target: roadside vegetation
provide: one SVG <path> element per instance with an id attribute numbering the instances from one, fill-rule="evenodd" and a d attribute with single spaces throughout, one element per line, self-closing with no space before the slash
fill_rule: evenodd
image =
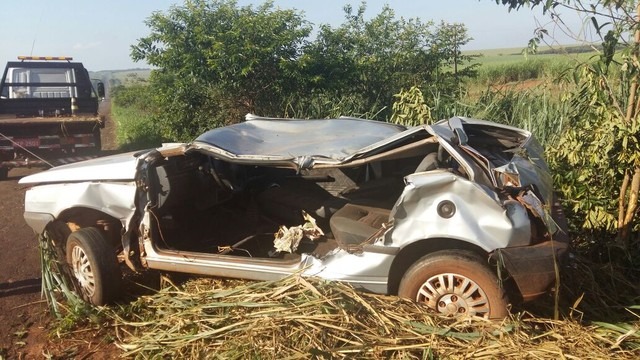
<path id="1" fill-rule="evenodd" d="M 223 358 L 270 357 L 276 351 L 284 357 L 346 357 L 437 358 L 441 357 L 632 358 L 640 357 L 640 246 L 637 202 L 640 186 L 639 97 L 640 63 L 640 35 L 636 15 L 640 13 L 637 1 L 596 1 L 587 6 L 580 1 L 497 0 L 514 11 L 523 6 L 537 6 L 561 19 L 557 11 L 577 11 L 601 38 L 600 43 L 556 50 L 539 46 L 547 35 L 543 28 L 529 45 L 528 54 L 515 61 L 501 53 L 479 56 L 460 51 L 470 40 L 464 25 L 397 19 L 391 7 L 374 16 L 365 16 L 366 7 L 346 8 L 341 26 L 321 25 L 312 40 L 310 24 L 296 11 L 278 9 L 268 2 L 258 7 L 241 7 L 231 0 L 188 0 L 165 13 L 155 13 L 146 20 L 151 34 L 132 46 L 132 57 L 155 66 L 148 79 L 131 79 L 112 87 L 113 115 L 118 124 L 118 140 L 123 150 L 157 146 L 163 141 L 189 141 L 206 129 L 241 121 L 246 113 L 280 117 L 324 118 L 348 115 L 417 126 L 453 116 L 470 116 L 517 126 L 532 131 L 542 143 L 570 223 L 574 254 L 562 265 L 557 292 L 525 308 L 513 308 L 514 316 L 499 324 L 476 320 L 455 320 L 424 313 L 422 307 L 393 298 L 356 293 L 343 285 L 291 278 L 279 282 L 261 283 L 193 279 L 181 285 L 168 284 L 163 290 L 121 307 L 101 310 L 102 321 L 106 318 L 118 329 L 117 342 L 126 355 L 141 357 L 202 357 L 217 351 Z"/>
<path id="2" fill-rule="evenodd" d="M 148 86 L 144 80 L 135 77 L 125 86 L 115 86 L 111 92 L 112 102 L 112 119 L 117 122 L 117 131 L 116 138 L 121 150 L 126 150 L 148 148 L 156 146 L 162 142 L 158 123 L 154 121 L 153 114 L 154 110 L 151 87 Z"/>

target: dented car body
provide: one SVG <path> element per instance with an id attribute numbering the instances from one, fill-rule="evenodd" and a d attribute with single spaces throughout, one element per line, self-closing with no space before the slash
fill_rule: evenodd
<path id="1" fill-rule="evenodd" d="M 409 127 L 352 118 L 313 120 L 272 119 L 248 115 L 245 122 L 208 131 L 189 144 L 165 144 L 161 148 L 109 157 L 63 166 L 23 178 L 20 183 L 32 185 L 25 197 L 25 220 L 38 233 L 46 233 L 63 249 L 87 300 L 100 305 L 118 296 L 119 262 L 138 272 L 147 269 L 270 281 L 295 273 L 350 283 L 367 291 L 404 296 L 424 303 L 441 313 L 505 317 L 509 302 L 532 299 L 546 292 L 557 276 L 557 261 L 568 249 L 561 210 L 554 200 L 552 181 L 540 146 L 528 131 L 480 120 L 455 117 L 429 126 Z M 108 260 L 95 260 L 105 252 L 113 253 Z M 95 249 L 94 242 L 109 244 Z"/>

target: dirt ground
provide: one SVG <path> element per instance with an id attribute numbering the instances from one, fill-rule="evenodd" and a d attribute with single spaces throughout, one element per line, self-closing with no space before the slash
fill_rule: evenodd
<path id="1" fill-rule="evenodd" d="M 113 344 L 104 343 L 103 339 L 95 334 L 81 334 L 77 337 L 66 337 L 61 339 L 55 335 L 52 317 L 48 311 L 46 303 L 40 296 L 41 274 L 37 240 L 36 236 L 23 219 L 25 187 L 18 184 L 18 180 L 23 176 L 37 172 L 42 169 L 14 169 L 9 172 L 9 179 L 0 182 L 0 270 L 0 344 L 0 359 L 80 358 L 105 359 L 117 357 L 120 353 Z M 115 125 L 109 118 L 109 102 L 102 102 L 103 112 L 108 117 L 102 138 L 103 149 L 109 152 L 115 151 Z"/>

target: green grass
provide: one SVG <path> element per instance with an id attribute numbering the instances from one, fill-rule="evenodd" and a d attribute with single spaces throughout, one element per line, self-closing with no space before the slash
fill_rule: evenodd
<path id="1" fill-rule="evenodd" d="M 559 60 L 564 61 L 587 61 L 592 57 L 597 54 L 594 50 L 583 46 L 569 46 L 562 48 L 554 49 L 544 46 L 540 46 L 537 54 L 524 54 L 525 47 L 519 48 L 492 49 L 469 51 L 464 52 L 465 55 L 481 55 L 474 62 L 484 66 L 501 65 L 517 63 L 530 60 L 541 60 L 554 62 Z"/>
<path id="2" fill-rule="evenodd" d="M 112 105 L 112 117 L 117 124 L 116 133 L 116 138 L 118 145 L 121 150 L 134 150 L 160 146 L 162 142 L 159 127 L 150 114 L 133 107 L 121 107 L 114 103 Z"/>
<path id="3" fill-rule="evenodd" d="M 493 86 L 530 80 L 546 80 L 544 79 L 554 80 L 562 77 L 566 72 L 575 67 L 576 63 L 575 60 L 558 58 L 553 59 L 529 59 L 516 62 L 499 64 L 483 65 L 478 69 L 476 78 L 471 80 L 470 83 L 475 84 L 480 84 L 486 86 Z"/>
<path id="4" fill-rule="evenodd" d="M 465 52 L 465 55 L 479 55 L 472 64 L 478 64 L 477 77 L 469 81 L 470 85 L 493 86 L 536 79 L 553 80 L 560 78 L 569 70 L 574 68 L 577 64 L 591 61 L 599 55 L 594 49 L 587 46 L 570 46 L 572 47 L 558 48 L 540 47 L 537 54 L 531 54 L 525 55 L 522 48 L 494 49 Z"/>

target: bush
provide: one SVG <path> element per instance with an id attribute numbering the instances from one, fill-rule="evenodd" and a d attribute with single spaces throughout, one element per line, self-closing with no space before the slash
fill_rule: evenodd
<path id="1" fill-rule="evenodd" d="M 122 85 L 115 86 L 111 91 L 111 96 L 115 105 L 121 107 L 132 107 L 144 111 L 150 111 L 152 108 L 152 96 L 150 86 L 143 83 L 137 83 L 135 84 L 126 86 Z"/>

